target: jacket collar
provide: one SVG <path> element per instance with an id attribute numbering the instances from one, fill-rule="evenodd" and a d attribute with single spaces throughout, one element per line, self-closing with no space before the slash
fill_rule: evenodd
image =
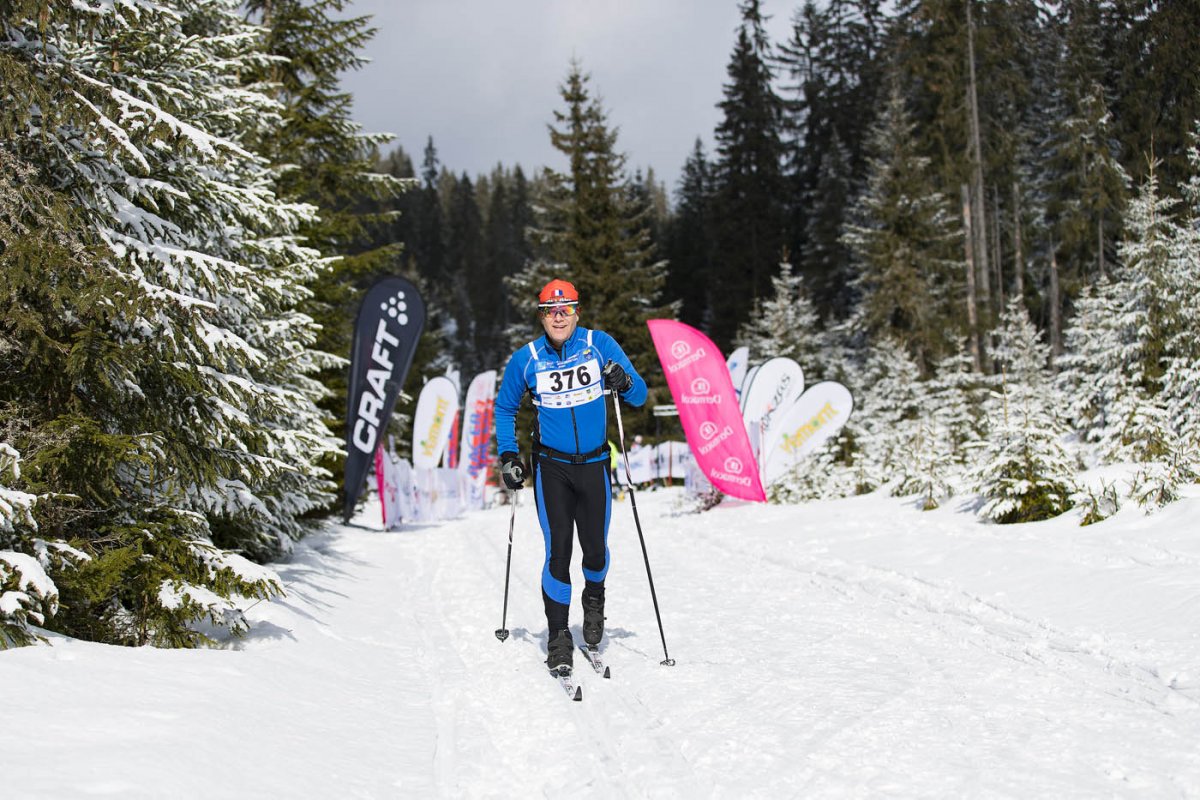
<path id="1" fill-rule="evenodd" d="M 578 325 L 569 337 L 564 342 L 561 348 L 557 350 L 544 332 L 541 338 L 541 343 L 547 352 L 556 354 L 560 358 L 572 350 L 575 344 L 584 332 L 584 329 Z"/>

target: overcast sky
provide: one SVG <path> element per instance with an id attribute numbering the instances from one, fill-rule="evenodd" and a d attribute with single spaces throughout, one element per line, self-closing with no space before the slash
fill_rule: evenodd
<path id="1" fill-rule="evenodd" d="M 629 170 L 650 167 L 673 194 L 681 168 L 699 136 L 711 157 L 723 85 L 739 22 L 737 0 L 355 0 L 348 10 L 351 15 L 371 15 L 379 32 L 364 52 L 373 62 L 344 76 L 343 87 L 355 95 L 355 119 L 369 132 L 391 132 L 419 166 L 427 137 L 432 135 L 442 166 L 475 177 L 501 163 L 508 167 L 520 164 L 528 175 L 541 165 L 565 170 L 566 162 L 550 145 L 547 126 L 564 106 L 557 90 L 567 74 L 572 56 L 579 60 L 608 114 L 609 124 L 619 129 L 617 148 L 629 156 Z M 795 2 L 763 0 L 771 42 L 785 41 Z"/>

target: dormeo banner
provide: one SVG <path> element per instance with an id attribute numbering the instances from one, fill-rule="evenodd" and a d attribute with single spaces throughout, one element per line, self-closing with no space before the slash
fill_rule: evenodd
<path id="1" fill-rule="evenodd" d="M 713 486 L 728 495 L 751 501 L 766 501 L 765 495 L 725 359 L 718 348 L 701 332 L 685 324 L 672 320 L 651 320 L 647 323 L 679 414 L 680 421 L 697 464 Z"/>
<path id="2" fill-rule="evenodd" d="M 462 414 L 463 421 L 459 467 L 466 477 L 467 491 L 466 501 L 468 508 L 483 508 L 486 500 L 486 484 L 489 464 L 488 453 L 494 422 L 494 407 L 497 373 L 494 369 L 480 373 L 473 379 L 468 389 Z"/>
<path id="3" fill-rule="evenodd" d="M 348 523 L 362 489 L 365 479 L 412 362 L 425 321 L 426 308 L 415 286 L 403 278 L 392 276 L 380 280 L 369 289 L 363 299 L 356 320 L 347 393 L 345 491 L 343 517 Z"/>

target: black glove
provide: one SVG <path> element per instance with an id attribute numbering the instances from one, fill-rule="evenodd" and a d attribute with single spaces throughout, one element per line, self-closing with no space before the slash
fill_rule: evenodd
<path id="1" fill-rule="evenodd" d="M 622 366 L 614 361 L 609 360 L 602 370 L 603 379 L 606 386 L 618 393 L 622 393 L 627 391 L 633 387 L 634 382 L 632 377 L 626 373 Z"/>
<path id="2" fill-rule="evenodd" d="M 500 474 L 506 487 L 510 490 L 515 491 L 523 488 L 526 475 L 525 467 L 516 453 L 506 452 L 501 455 L 501 465 Z"/>

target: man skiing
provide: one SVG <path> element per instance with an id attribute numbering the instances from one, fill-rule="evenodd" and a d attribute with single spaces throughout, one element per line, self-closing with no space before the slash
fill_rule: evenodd
<path id="1" fill-rule="evenodd" d="M 547 552 L 540 581 L 549 633 L 547 666 L 554 672 L 573 667 L 574 642 L 567 625 L 571 595 L 570 566 L 574 530 L 578 530 L 585 584 L 582 594 L 584 641 L 593 648 L 602 640 L 604 624 L 604 582 L 609 564 L 607 537 L 611 505 L 606 403 L 603 390 L 609 388 L 632 406 L 643 405 L 648 389 L 617 342 L 606 332 L 579 327 L 579 294 L 571 283 L 558 279 L 548 282 L 538 295 L 538 313 L 545 334 L 514 352 L 508 363 L 495 401 L 496 440 L 501 462 L 501 475 L 508 490 L 522 489 L 527 475 L 519 455 L 514 422 L 523 396 L 530 392 L 535 410 L 532 465 L 537 510 Z"/>

